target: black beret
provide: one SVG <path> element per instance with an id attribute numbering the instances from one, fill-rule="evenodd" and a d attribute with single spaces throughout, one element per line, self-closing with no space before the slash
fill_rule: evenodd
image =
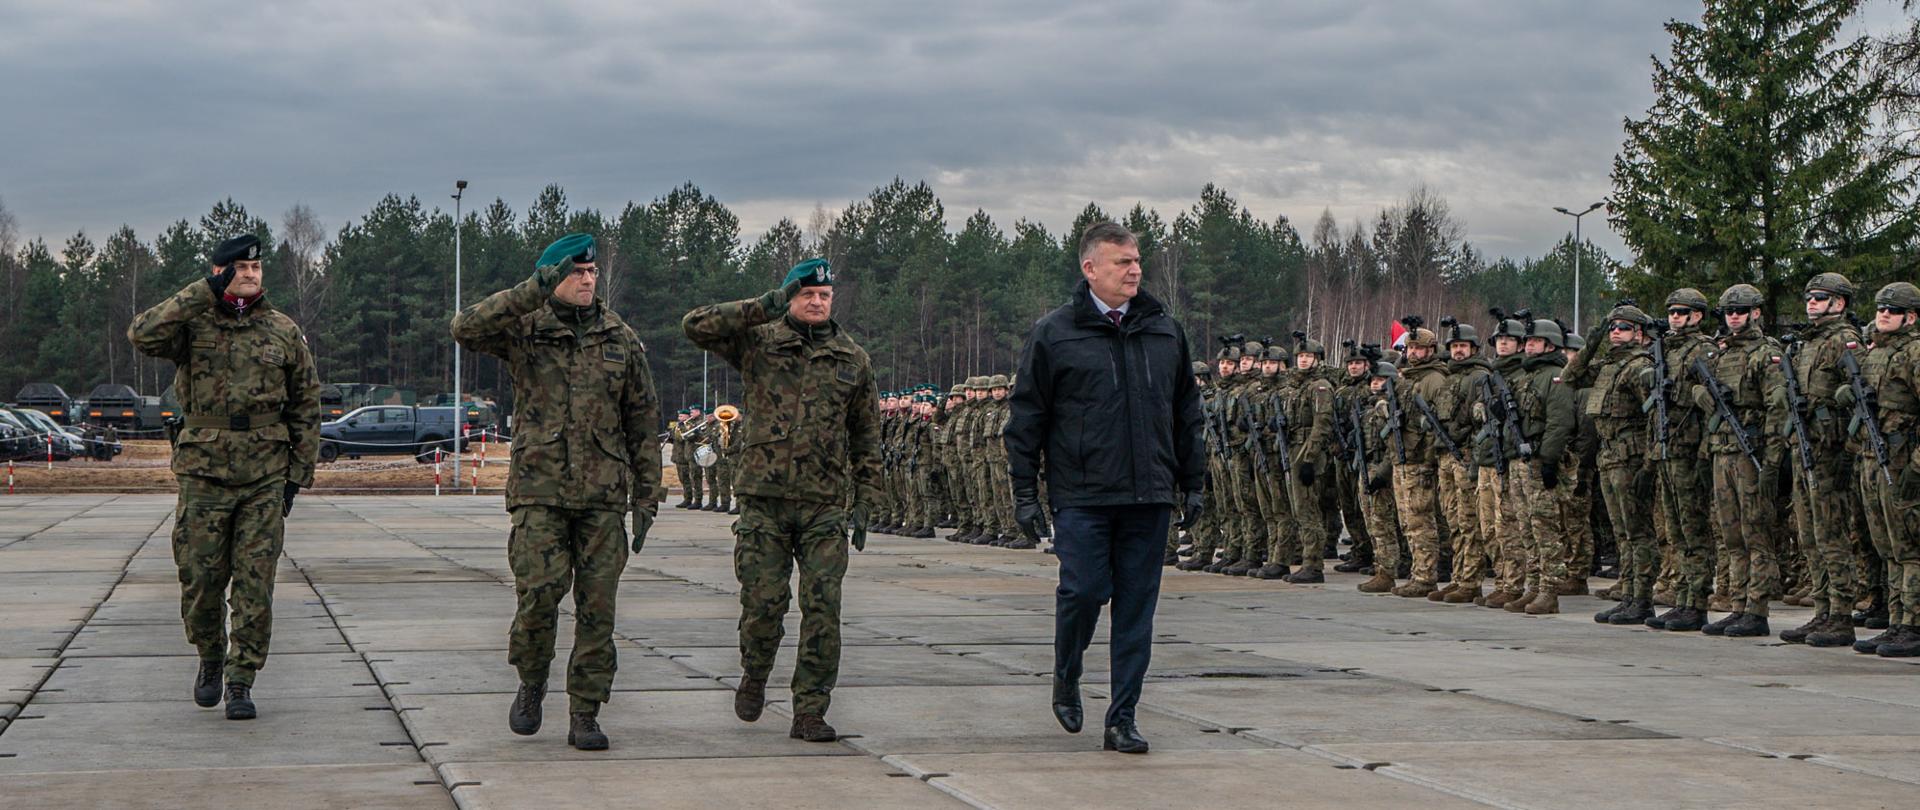
<path id="1" fill-rule="evenodd" d="M 225 267 L 239 260 L 255 261 L 261 258 L 261 240 L 252 234 L 243 234 L 229 239 L 219 244 L 210 255 L 210 263 L 216 267 Z"/>

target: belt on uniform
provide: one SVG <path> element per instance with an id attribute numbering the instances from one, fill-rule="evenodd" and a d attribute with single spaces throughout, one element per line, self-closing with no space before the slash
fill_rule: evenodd
<path id="1" fill-rule="evenodd" d="M 224 415 L 204 414 L 189 414 L 184 417 L 183 427 L 187 428 L 214 429 L 240 431 L 248 431 L 281 423 L 282 414 L 278 412 Z"/>

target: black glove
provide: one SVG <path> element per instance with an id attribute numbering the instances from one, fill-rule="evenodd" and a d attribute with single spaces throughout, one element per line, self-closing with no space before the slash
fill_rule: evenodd
<path id="1" fill-rule="evenodd" d="M 1549 463 L 1543 461 L 1539 468 L 1539 472 L 1543 487 L 1549 490 L 1556 489 L 1559 483 L 1559 471 L 1557 463 Z"/>
<path id="2" fill-rule="evenodd" d="M 781 286 L 768 291 L 760 296 L 758 301 L 770 319 L 775 319 L 786 313 L 790 299 L 798 292 L 802 285 L 800 279 L 795 279 Z"/>
<path id="3" fill-rule="evenodd" d="M 1037 543 L 1041 537 L 1043 516 L 1042 509 L 1038 501 L 1037 488 L 1031 485 L 1015 487 L 1013 495 L 1014 503 L 1014 517 L 1019 528 L 1026 538 Z"/>
<path id="4" fill-rule="evenodd" d="M 1309 462 L 1301 462 L 1296 465 L 1299 480 L 1302 486 L 1307 487 L 1312 487 L 1315 479 L 1315 468 L 1313 463 Z"/>
<path id="5" fill-rule="evenodd" d="M 848 510 L 847 520 L 848 540 L 856 551 L 864 551 L 867 537 L 867 527 L 869 520 L 866 507 L 857 505 Z"/>
<path id="6" fill-rule="evenodd" d="M 1204 512 L 1204 497 L 1202 491 L 1192 491 L 1185 494 L 1183 501 L 1181 516 L 1176 527 L 1182 530 L 1191 529 L 1197 524 Z"/>
<path id="7" fill-rule="evenodd" d="M 1583 496 L 1587 494 L 1589 486 L 1590 475 L 1581 475 L 1574 484 L 1572 494 L 1576 496 Z"/>
<path id="8" fill-rule="evenodd" d="M 208 284 L 216 298 L 223 296 L 226 290 L 236 275 L 237 269 L 237 262 L 233 262 L 209 275 Z"/>
<path id="9" fill-rule="evenodd" d="M 541 290 L 550 296 L 557 287 L 573 270 L 574 264 L 569 258 L 556 264 L 536 267 L 533 276 Z"/>
<path id="10" fill-rule="evenodd" d="M 1654 497 L 1656 488 L 1656 474 L 1651 465 L 1643 466 L 1635 473 L 1632 483 L 1635 493 L 1640 497 L 1652 499 Z"/>
<path id="11" fill-rule="evenodd" d="M 651 508 L 636 508 L 633 512 L 632 522 L 631 553 L 641 553 L 647 535 L 656 517 Z"/>
<path id="12" fill-rule="evenodd" d="M 1370 477 L 1367 481 L 1365 489 L 1367 493 L 1375 493 L 1389 486 L 1390 482 L 1390 475 L 1384 472 Z"/>
<path id="13" fill-rule="evenodd" d="M 300 485 L 290 482 L 286 482 L 283 486 L 283 518 L 289 515 L 294 500 L 300 488 Z"/>

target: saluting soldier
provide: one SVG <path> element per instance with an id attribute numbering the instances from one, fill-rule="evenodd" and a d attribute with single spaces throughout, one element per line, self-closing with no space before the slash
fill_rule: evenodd
<path id="1" fill-rule="evenodd" d="M 813 742 L 836 741 L 836 730 L 824 720 L 839 671 L 841 586 L 848 564 L 848 546 L 864 549 L 869 512 L 879 497 L 880 478 L 878 393 L 869 357 L 832 317 L 833 272 L 825 259 L 811 259 L 792 267 L 780 286 L 756 298 L 698 307 L 683 317 L 683 330 L 697 346 L 717 354 L 742 374 L 747 409 L 754 415 L 736 488 L 743 509 L 735 528 L 734 565 L 741 588 L 740 642 L 743 673 L 735 698 L 736 716 L 752 723 L 765 709 L 765 687 L 784 633 L 782 621 L 792 598 L 788 582 L 797 564 L 802 618 L 798 655 L 792 683 L 794 717 L 789 736 Z"/>
<path id="2" fill-rule="evenodd" d="M 606 750 L 610 742 L 596 720 L 600 706 L 610 699 L 618 659 L 612 637 L 618 581 L 630 553 L 623 519 L 632 511 L 631 552 L 640 551 L 661 500 L 657 397 L 644 345 L 630 326 L 597 296 L 596 246 L 590 234 L 572 233 L 543 250 L 532 277 L 464 309 L 452 322 L 453 337 L 464 347 L 499 358 L 508 365 L 515 391 L 516 426 L 505 499 L 513 521 L 508 550 L 519 603 L 509 636 L 509 658 L 522 683 L 509 712 L 509 728 L 518 735 L 537 733 L 556 639 L 558 604 L 571 589 L 574 594 L 575 636 L 566 674 L 570 720 L 568 743 L 579 750 Z"/>
<path id="3" fill-rule="evenodd" d="M 299 327 L 265 300 L 261 240 L 249 234 L 222 241 L 210 254 L 211 273 L 133 319 L 127 334 L 139 352 L 175 363 L 174 389 L 185 417 L 174 443 L 171 467 L 180 488 L 171 543 L 182 589 L 181 612 L 188 641 L 198 650 L 200 661 L 193 692 L 196 705 L 209 708 L 221 702 L 221 678 L 225 677 L 225 717 L 237 721 L 257 716 L 250 689 L 267 658 L 271 635 L 273 586 L 284 539 L 284 521 L 299 488 L 311 486 L 318 449 L 319 391 L 313 358 Z M 231 607 L 231 633 L 226 633 L 225 607 Z"/>

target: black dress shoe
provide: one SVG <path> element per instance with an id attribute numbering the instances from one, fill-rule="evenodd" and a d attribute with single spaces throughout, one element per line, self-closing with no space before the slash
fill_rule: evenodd
<path id="1" fill-rule="evenodd" d="M 1083 709 L 1080 691 L 1077 683 L 1066 682 L 1056 678 L 1053 683 L 1052 710 L 1057 720 L 1063 728 L 1070 733 L 1079 733 L 1083 727 Z"/>
<path id="2" fill-rule="evenodd" d="M 1150 744 L 1139 734 L 1134 721 L 1128 720 L 1119 725 L 1106 727 L 1104 745 L 1105 750 L 1131 754 L 1143 754 L 1148 752 Z"/>

